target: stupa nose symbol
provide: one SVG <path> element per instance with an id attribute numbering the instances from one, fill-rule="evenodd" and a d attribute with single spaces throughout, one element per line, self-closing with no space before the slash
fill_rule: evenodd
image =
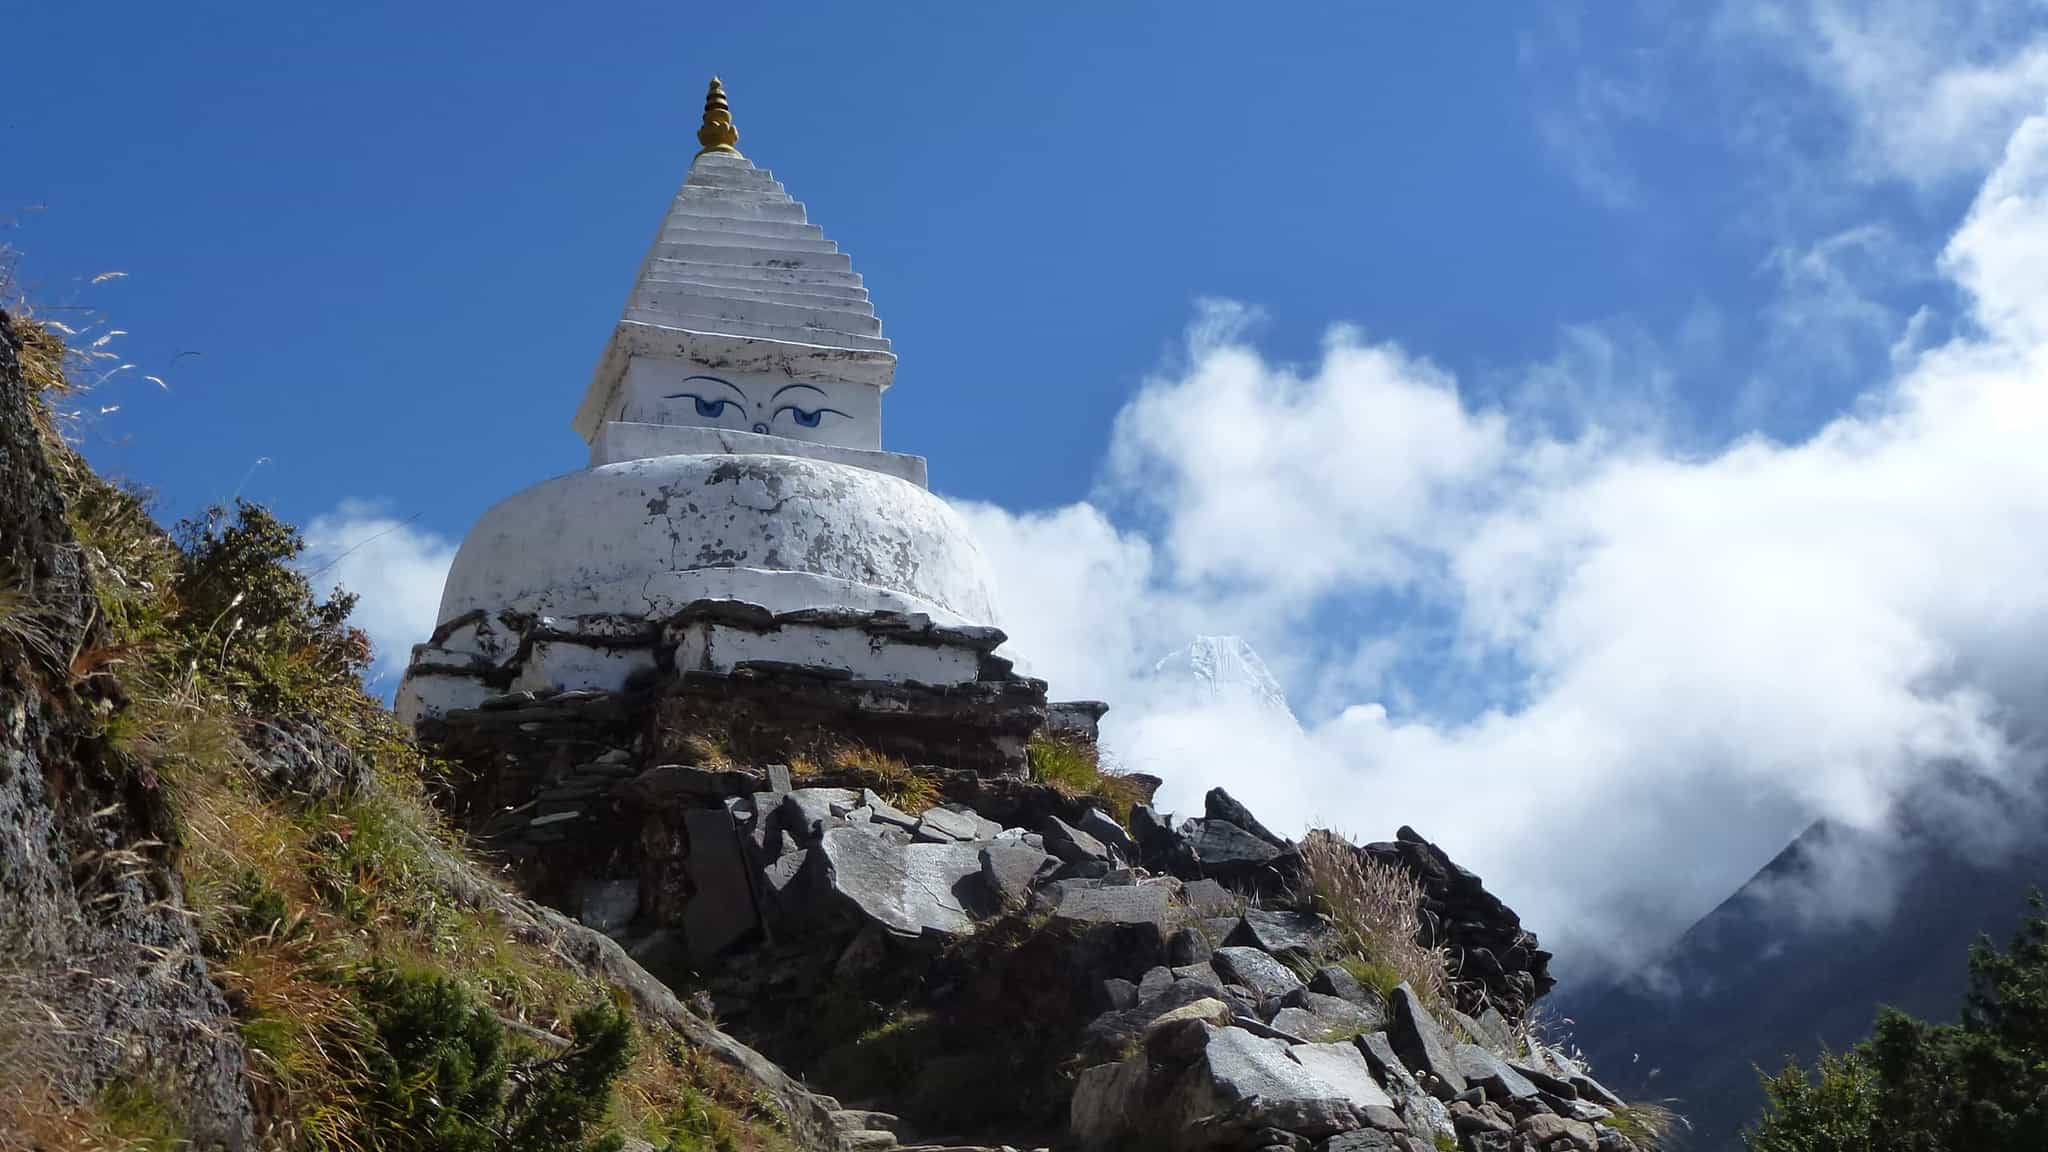
<path id="1" fill-rule="evenodd" d="M 757 421 L 753 423 L 751 430 L 756 433 L 766 434 L 771 431 L 769 423 Z"/>

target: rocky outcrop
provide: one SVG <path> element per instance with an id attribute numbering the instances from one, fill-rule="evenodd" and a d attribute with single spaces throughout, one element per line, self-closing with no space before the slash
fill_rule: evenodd
<path id="1" fill-rule="evenodd" d="M 1459 1010 L 1474 1017 L 1493 1007 L 1511 1021 L 1522 1019 L 1536 1000 L 1550 991 L 1556 983 L 1547 971 L 1551 955 L 1539 947 L 1536 935 L 1524 929 L 1515 913 L 1485 887 L 1478 876 L 1456 864 L 1443 850 L 1404 825 L 1398 831 L 1395 841 L 1369 844 L 1362 851 L 1376 860 L 1401 867 L 1415 877 L 1423 889 L 1423 944 L 1446 949 Z"/>
<path id="2" fill-rule="evenodd" d="M 128 774 L 105 750 L 92 717 L 96 702 L 115 687 L 102 677 L 74 683 L 69 663 L 94 643 L 93 600 L 19 368 L 17 335 L 8 317 L 0 312 L 0 589 L 8 598 L 0 607 L 0 1028 L 15 1033 L 6 1067 L 0 1067 L 0 1130 L 11 1107 L 32 1107 L 40 1094 L 60 1105 L 83 1106 L 111 1085 L 126 1085 L 174 1102 L 185 1129 L 201 1147 L 251 1147 L 253 1117 L 244 1082 L 245 1056 L 223 999 L 211 981 L 167 854 L 168 812 L 155 782 Z"/>

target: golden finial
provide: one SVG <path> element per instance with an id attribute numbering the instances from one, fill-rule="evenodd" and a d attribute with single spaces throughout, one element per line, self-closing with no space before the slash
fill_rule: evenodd
<path id="1" fill-rule="evenodd" d="M 702 147 L 698 155 L 715 152 L 739 156 L 736 146 L 739 135 L 733 124 L 726 95 L 720 79 L 714 75 L 710 83 L 705 102 L 703 122 L 697 134 Z"/>

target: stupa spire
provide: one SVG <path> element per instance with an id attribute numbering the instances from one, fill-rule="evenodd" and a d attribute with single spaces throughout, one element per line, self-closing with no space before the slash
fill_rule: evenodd
<path id="1" fill-rule="evenodd" d="M 715 76 L 710 81 L 706 97 L 702 124 L 697 134 L 701 147 L 699 154 L 718 153 L 740 156 L 736 146 L 739 134 L 732 121 L 727 97 L 719 77 Z"/>

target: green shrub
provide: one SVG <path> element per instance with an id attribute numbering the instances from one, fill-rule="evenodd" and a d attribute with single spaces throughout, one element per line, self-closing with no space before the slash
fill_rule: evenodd
<path id="1" fill-rule="evenodd" d="M 1751 1152 L 1859 1152 L 1896 1149 L 2013 1152 L 2039 1149 L 2048 1125 L 2048 922 L 2039 893 L 2030 898 L 2035 914 L 2027 918 L 2004 952 L 1983 938 L 1969 950 L 1969 983 L 1960 1023 L 1933 1025 L 1887 1007 L 1880 1011 L 1873 1033 L 1847 1054 L 1822 1056 L 1811 1074 L 1793 1062 L 1773 1077 L 1759 1072 L 1767 1098 L 1764 1116 L 1744 1138 Z"/>
<path id="2" fill-rule="evenodd" d="M 440 975 L 382 969 L 366 977 L 362 995 L 375 1029 L 376 1047 L 370 1058 L 374 1098 L 368 1102 L 365 1144 L 397 1152 L 554 1152 L 562 1149 L 613 1150 L 622 1142 L 616 1133 L 585 1141 L 585 1131 L 605 1116 L 615 1083 L 634 1057 L 631 1020 L 607 1001 L 581 1010 L 573 1018 L 574 1041 L 560 1056 L 524 1062 L 512 1061 L 502 1023 L 457 983 Z"/>

